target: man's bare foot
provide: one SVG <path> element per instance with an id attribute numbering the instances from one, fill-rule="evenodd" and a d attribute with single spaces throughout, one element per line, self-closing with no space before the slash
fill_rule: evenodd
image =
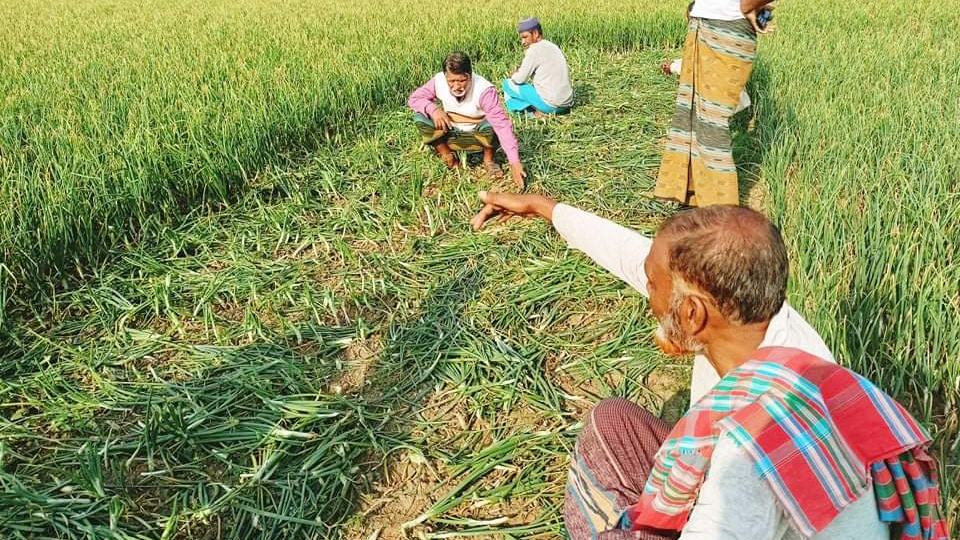
<path id="1" fill-rule="evenodd" d="M 548 115 L 536 109 L 534 109 L 534 113 L 533 113 L 536 118 L 543 119 L 549 118 L 550 115 Z"/>
<path id="2" fill-rule="evenodd" d="M 486 174 L 495 179 L 500 179 L 504 177 L 503 171 L 497 163 L 493 161 L 484 161 L 483 164 L 484 170 Z"/>

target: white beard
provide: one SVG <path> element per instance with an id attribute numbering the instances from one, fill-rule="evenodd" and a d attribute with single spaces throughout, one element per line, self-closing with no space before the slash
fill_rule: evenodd
<path id="1" fill-rule="evenodd" d="M 658 317 L 655 335 L 655 340 L 660 348 L 665 354 L 681 356 L 692 354 L 702 354 L 706 349 L 703 343 L 689 336 L 683 336 L 680 328 L 677 314 L 680 308 L 681 298 L 678 294 L 672 294 L 667 312 L 662 319 Z"/>

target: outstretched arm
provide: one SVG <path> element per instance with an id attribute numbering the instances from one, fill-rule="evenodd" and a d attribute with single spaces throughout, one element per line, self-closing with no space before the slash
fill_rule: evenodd
<path id="1" fill-rule="evenodd" d="M 519 157 L 519 144 L 513 129 L 513 125 L 502 104 L 495 88 L 491 87 L 482 94 L 479 101 L 480 108 L 491 125 L 509 161 L 512 179 L 519 189 L 523 190 L 526 175 Z"/>
<path id="2" fill-rule="evenodd" d="M 500 100 L 496 88 L 491 87 L 484 91 L 479 100 L 479 105 L 484 114 L 487 121 L 489 121 L 510 163 L 519 162 L 519 143 L 514 133 L 512 121 L 506 113 Z"/>
<path id="3" fill-rule="evenodd" d="M 492 217 L 508 218 L 512 216 L 540 217 L 552 222 L 553 226 L 572 248 L 581 250 L 598 264 L 631 286 L 647 297 L 647 280 L 643 265 L 652 243 L 650 238 L 611 221 L 568 205 L 556 202 L 543 196 L 528 194 L 513 194 L 480 192 L 480 198 L 486 204 L 470 223 L 477 231 Z"/>

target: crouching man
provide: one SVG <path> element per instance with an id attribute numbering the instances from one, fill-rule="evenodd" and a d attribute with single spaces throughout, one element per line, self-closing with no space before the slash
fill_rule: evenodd
<path id="1" fill-rule="evenodd" d="M 496 88 L 484 78 L 473 73 L 470 58 L 462 52 L 452 52 L 443 60 L 442 70 L 409 96 L 408 104 L 415 114 L 415 122 L 424 142 L 435 149 L 439 157 L 449 169 L 457 169 L 461 164 L 452 151 L 481 151 L 483 155 L 483 166 L 486 173 L 495 178 L 503 178 L 503 172 L 494 160 L 494 154 L 499 142 L 509 160 L 511 177 L 519 190 L 523 188 L 526 174 L 519 159 L 519 145 L 513 130 L 513 125 L 501 103 Z"/>

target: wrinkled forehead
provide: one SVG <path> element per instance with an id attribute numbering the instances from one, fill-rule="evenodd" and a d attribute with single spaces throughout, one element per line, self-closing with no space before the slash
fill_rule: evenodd
<path id="1" fill-rule="evenodd" d="M 453 82 L 462 83 L 466 82 L 470 79 L 470 75 L 465 73 L 461 74 L 450 73 L 448 71 L 445 75 L 446 80 L 450 83 L 455 83 Z"/>

